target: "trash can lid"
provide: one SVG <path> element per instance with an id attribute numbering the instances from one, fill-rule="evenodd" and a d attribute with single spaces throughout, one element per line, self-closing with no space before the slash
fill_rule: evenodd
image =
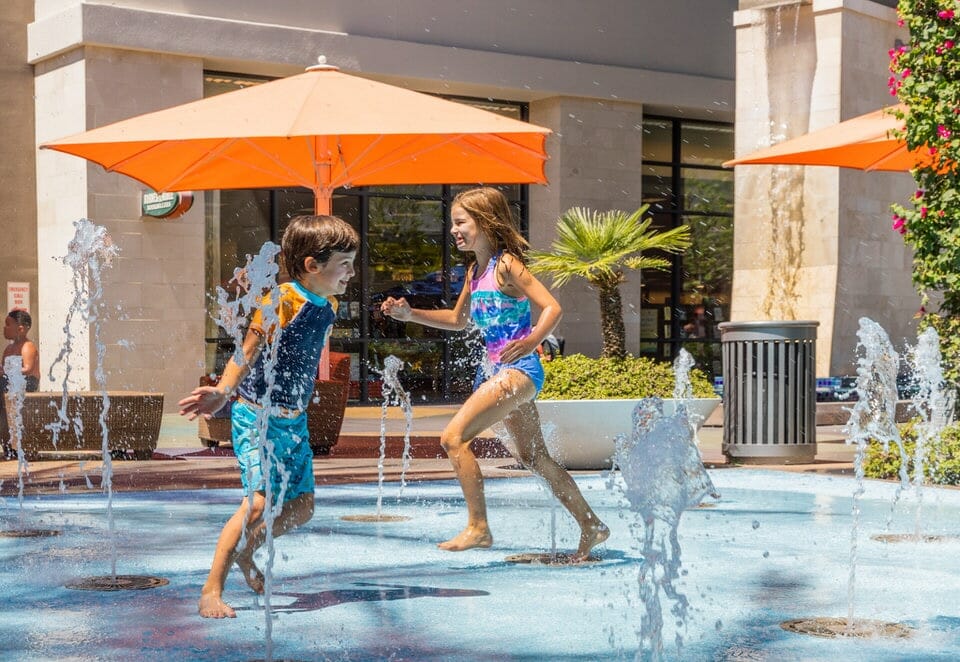
<path id="1" fill-rule="evenodd" d="M 734 341 L 759 340 L 805 340 L 816 339 L 819 322 L 812 320 L 776 320 L 768 321 L 722 322 L 718 326 L 721 332 L 721 340 L 725 342 Z"/>

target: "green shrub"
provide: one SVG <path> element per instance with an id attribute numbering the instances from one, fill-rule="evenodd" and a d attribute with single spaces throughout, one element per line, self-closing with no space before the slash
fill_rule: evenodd
<path id="1" fill-rule="evenodd" d="M 939 439 L 931 440 L 928 444 L 925 472 L 927 477 L 927 482 L 940 485 L 960 485 L 960 423 L 953 423 L 943 429 Z M 871 440 L 868 444 L 864 461 L 864 473 L 868 478 L 898 479 L 901 462 L 899 451 L 893 443 L 885 453 L 882 444 Z M 900 432 L 908 458 L 908 472 L 912 481 L 914 470 L 914 460 L 917 432 L 917 419 L 900 426 Z"/>
<path id="2" fill-rule="evenodd" d="M 652 360 L 648 358 L 628 356 L 622 359 L 610 357 L 590 358 L 579 354 L 575 354 L 544 362 L 546 381 L 538 398 L 560 400 L 634 398 L 651 397 L 672 398 L 674 386 L 674 373 L 671 364 Z M 716 397 L 711 385 L 705 375 L 697 368 L 690 372 L 694 397 Z"/>

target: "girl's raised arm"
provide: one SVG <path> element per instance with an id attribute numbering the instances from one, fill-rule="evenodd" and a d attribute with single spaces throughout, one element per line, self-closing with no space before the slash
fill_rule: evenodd
<path id="1" fill-rule="evenodd" d="M 415 309 L 409 306 L 405 298 L 396 299 L 392 297 L 388 297 L 381 306 L 381 310 L 384 314 L 400 321 L 409 321 L 440 329 L 456 331 L 464 329 L 469 321 L 470 313 L 469 309 L 470 291 L 469 284 L 473 271 L 473 266 L 466 273 L 463 287 L 454 306 L 449 309 Z"/>

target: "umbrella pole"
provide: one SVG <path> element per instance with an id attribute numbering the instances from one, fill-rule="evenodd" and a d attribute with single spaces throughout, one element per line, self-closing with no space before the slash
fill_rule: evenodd
<path id="1" fill-rule="evenodd" d="M 332 212 L 332 195 L 328 192 L 315 191 L 315 215 L 330 215 Z"/>

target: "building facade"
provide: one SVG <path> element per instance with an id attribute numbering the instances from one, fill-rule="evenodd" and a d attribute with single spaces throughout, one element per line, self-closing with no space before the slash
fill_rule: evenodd
<path id="1" fill-rule="evenodd" d="M 109 388 L 158 390 L 167 394 L 167 410 L 223 359 L 227 343 L 210 320 L 211 298 L 253 247 L 278 236 L 291 216 L 309 207 L 309 193 L 295 190 L 200 192 L 191 210 L 174 220 L 142 215 L 142 185 L 74 157 L 35 149 L 40 143 L 133 116 L 302 71 L 321 55 L 344 71 L 501 112 L 550 128 L 546 186 L 506 186 L 533 247 L 548 248 L 558 215 L 572 206 L 632 211 L 647 202 L 658 227 L 691 224 L 695 245 L 666 273 L 633 274 L 623 288 L 629 351 L 667 358 L 682 344 L 699 350 L 708 370 L 720 369 L 711 349 L 718 321 L 792 315 L 822 320 L 819 373 L 848 373 L 854 343 L 841 337 L 854 300 L 881 322 L 910 308 L 909 272 L 890 270 L 892 262 L 908 263 L 898 237 L 884 233 L 890 185 L 846 173 L 801 175 L 804 214 L 816 209 L 816 220 L 801 222 L 801 262 L 793 312 L 765 305 L 758 283 L 773 279 L 771 257 L 756 242 L 769 235 L 771 175 L 720 166 L 734 154 L 734 120 L 738 154 L 770 141 L 768 100 L 793 89 L 812 110 L 809 118 L 783 118 L 797 134 L 883 104 L 885 52 L 897 26 L 887 3 L 849 0 L 780 3 L 727 0 L 606 0 L 594 3 L 411 0 L 406 3 L 333 1 L 308 5 L 294 0 L 11 0 L 3 11 L 0 89 L 16 103 L 6 104 L 1 165 L 14 193 L 0 224 L 18 247 L 0 247 L 0 262 L 10 281 L 30 281 L 42 364 L 47 368 L 70 333 L 76 351 L 71 378 L 78 389 L 92 386 L 97 353 L 86 321 L 63 328 L 73 299 L 63 261 L 76 219 L 87 217 L 107 229 L 121 253 L 103 273 L 104 366 Z M 421 297 L 425 305 L 442 305 L 462 287 L 462 267 L 446 236 L 449 200 L 466 182 L 437 182 L 435 186 L 347 189 L 336 192 L 333 210 L 355 224 L 364 240 L 357 280 L 344 299 L 333 345 L 355 356 L 356 397 L 375 396 L 370 381 L 381 358 L 390 352 L 407 359 L 415 391 L 456 396 L 466 385 L 457 358 L 472 351 L 463 338 L 395 324 L 377 317 L 377 299 L 394 292 Z M 599 353 L 599 304 L 587 285 L 574 283 L 556 291 L 566 312 L 559 331 L 569 352 Z M 852 288 L 865 241 L 883 262 L 894 298 L 860 300 Z M 780 69 L 792 60 L 815 85 L 798 86 Z M 789 58 L 777 38 L 802 44 L 803 57 Z M 875 63 L 856 40 L 882 41 Z"/>

